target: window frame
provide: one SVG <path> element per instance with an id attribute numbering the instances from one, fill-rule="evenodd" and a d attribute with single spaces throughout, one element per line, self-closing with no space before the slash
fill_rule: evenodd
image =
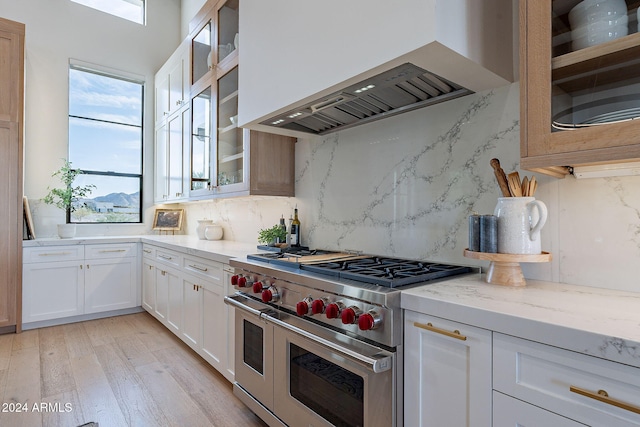
<path id="1" fill-rule="evenodd" d="M 141 89 L 140 98 L 141 104 L 140 127 L 140 174 L 75 168 L 74 169 L 79 171 L 85 176 L 100 176 L 130 178 L 137 178 L 139 181 L 139 202 L 138 217 L 137 221 L 117 222 L 102 221 L 86 222 L 75 222 L 71 221 L 71 209 L 66 210 L 66 222 L 70 224 L 85 224 L 89 225 L 104 224 L 142 224 L 144 221 L 144 211 L 143 207 L 144 195 L 144 169 L 145 147 L 145 102 L 146 84 L 144 77 L 98 65 L 88 63 L 76 60 L 70 60 L 68 68 L 69 72 L 68 83 L 68 95 L 70 99 L 71 91 L 71 83 L 70 72 L 72 69 L 78 71 L 95 74 L 101 76 L 120 80 L 132 83 L 139 84 Z M 71 118 L 76 119 L 93 121 L 103 123 L 135 127 L 139 126 L 129 124 L 74 115 L 70 114 L 70 100 L 69 98 L 67 113 L 67 124 L 70 129 Z M 68 158 L 71 158 L 71 154 L 70 131 L 68 137 Z"/>
<path id="2" fill-rule="evenodd" d="M 140 25 L 146 26 L 147 16 L 147 0 L 118 0 L 123 3 L 127 3 L 135 5 L 140 4 L 141 8 L 141 21 L 129 19 L 128 17 L 118 14 L 113 13 L 113 11 L 103 9 L 90 4 L 85 3 L 83 0 L 70 0 L 74 3 L 78 4 L 82 6 L 87 7 L 100 12 L 109 14 L 110 15 Z"/>

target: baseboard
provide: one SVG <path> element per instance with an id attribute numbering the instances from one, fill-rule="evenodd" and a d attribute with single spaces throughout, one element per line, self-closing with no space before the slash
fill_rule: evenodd
<path id="1" fill-rule="evenodd" d="M 27 330 L 59 325 L 78 322 L 98 319 L 142 312 L 146 311 L 140 306 L 130 308 L 96 313 L 67 317 L 27 323 L 22 323 L 22 329 L 23 331 Z"/>

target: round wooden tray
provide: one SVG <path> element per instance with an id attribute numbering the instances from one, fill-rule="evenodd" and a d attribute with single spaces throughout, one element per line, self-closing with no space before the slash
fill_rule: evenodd
<path id="1" fill-rule="evenodd" d="M 476 252 L 465 249 L 464 256 L 468 258 L 484 260 L 490 261 L 490 265 L 486 275 L 486 282 L 489 283 L 507 286 L 514 286 L 519 287 L 526 286 L 526 282 L 521 269 L 520 263 L 539 262 L 550 262 L 553 256 L 547 252 L 543 252 L 539 254 L 514 254 L 492 253 Z"/>

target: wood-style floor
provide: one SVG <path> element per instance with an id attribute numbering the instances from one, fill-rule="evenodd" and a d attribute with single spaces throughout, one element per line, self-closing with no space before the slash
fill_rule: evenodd
<path id="1" fill-rule="evenodd" d="M 26 331 L 21 334 L 0 335 L 0 426 L 25 427 L 53 426 L 58 427 L 74 427 L 90 422 L 98 422 L 100 427 L 139 426 L 178 426 L 182 427 L 229 426 L 266 426 L 263 422 L 233 396 L 231 385 L 228 381 L 150 315 L 141 313 Z"/>

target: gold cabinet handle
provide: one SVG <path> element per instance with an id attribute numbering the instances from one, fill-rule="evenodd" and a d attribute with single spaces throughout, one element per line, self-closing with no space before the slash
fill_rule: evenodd
<path id="1" fill-rule="evenodd" d="M 37 255 L 39 256 L 60 256 L 69 255 L 73 252 L 52 252 L 50 253 L 41 253 Z"/>
<path id="2" fill-rule="evenodd" d="M 143 249 L 143 252 L 147 253 L 151 253 L 152 251 L 148 249 Z"/>
<path id="3" fill-rule="evenodd" d="M 201 267 L 197 265 L 193 264 L 194 265 L 190 264 L 189 263 L 189 267 L 196 269 L 203 272 L 207 272 L 208 270 L 207 268 Z"/>
<path id="4" fill-rule="evenodd" d="M 172 260 L 172 257 L 170 256 L 159 254 L 158 253 L 158 257 L 164 259 L 168 260 Z"/>
<path id="5" fill-rule="evenodd" d="M 109 253 L 124 252 L 127 250 L 125 249 L 114 249 L 112 250 L 100 250 L 101 253 Z"/>
<path id="6" fill-rule="evenodd" d="M 595 392 L 577 387 L 573 386 L 570 386 L 570 391 L 577 394 L 605 403 L 610 405 L 615 406 L 628 411 L 640 414 L 640 407 L 630 404 L 621 401 L 616 399 L 610 398 L 608 394 L 605 390 L 599 390 Z"/>
<path id="7" fill-rule="evenodd" d="M 414 326 L 434 332 L 440 334 L 463 341 L 467 341 L 467 337 L 461 334 L 459 330 L 454 330 L 453 332 L 443 329 L 435 327 L 431 323 L 423 324 L 418 322 L 414 322 Z"/>

